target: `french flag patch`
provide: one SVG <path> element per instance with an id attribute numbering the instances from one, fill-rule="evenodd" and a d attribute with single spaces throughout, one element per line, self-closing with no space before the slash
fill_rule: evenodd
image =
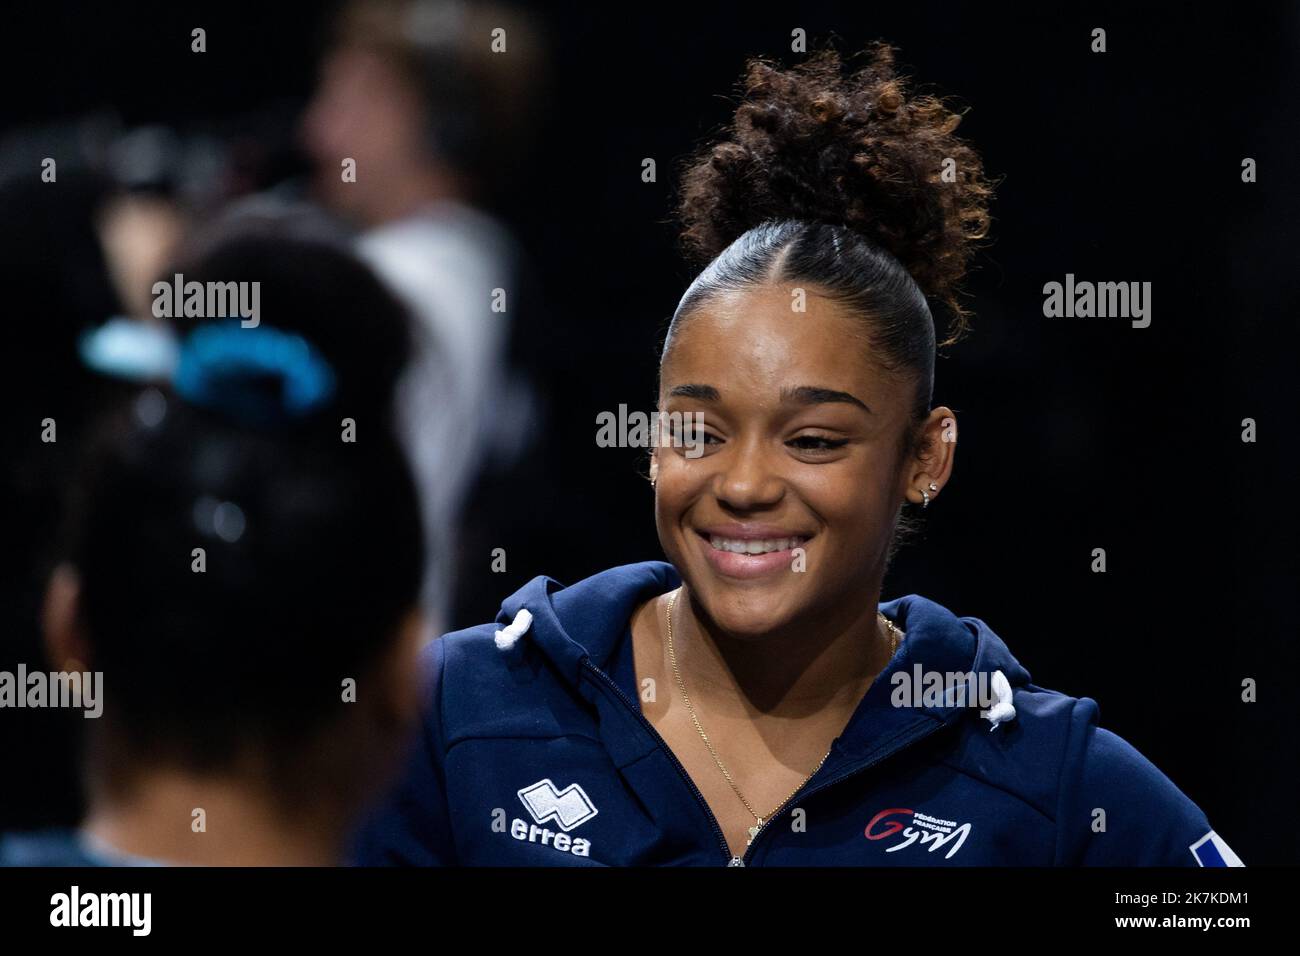
<path id="1" fill-rule="evenodd" d="M 1191 845 L 1189 849 L 1201 867 L 1244 867 L 1244 863 L 1240 859 L 1217 833 L 1211 831 L 1195 843 Z"/>

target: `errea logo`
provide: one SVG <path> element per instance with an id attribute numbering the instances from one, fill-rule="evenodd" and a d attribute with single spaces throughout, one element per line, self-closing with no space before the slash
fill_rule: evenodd
<path id="1" fill-rule="evenodd" d="M 516 840 L 539 843 L 576 856 L 589 857 L 591 847 L 590 840 L 570 837 L 569 832 L 597 815 L 598 811 L 584 790 L 575 782 L 561 790 L 548 778 L 517 791 L 519 798 L 535 822 L 530 824 L 518 817 L 511 821 L 510 834 Z M 556 832 L 542 825 L 553 821 L 563 832 Z"/>
<path id="2" fill-rule="evenodd" d="M 590 799 L 578 784 L 571 784 L 560 792 L 549 777 L 518 791 L 518 796 L 538 824 L 543 824 L 553 820 L 567 833 L 598 813 Z"/>

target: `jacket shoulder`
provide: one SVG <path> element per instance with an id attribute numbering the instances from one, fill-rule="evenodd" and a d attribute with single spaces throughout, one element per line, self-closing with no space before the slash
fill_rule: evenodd
<path id="1" fill-rule="evenodd" d="M 993 727 L 974 706 L 962 719 L 965 723 L 960 745 L 951 758 L 963 773 L 1017 797 L 1050 822 L 1056 819 L 1060 779 L 1066 762 L 1073 714 L 1083 700 L 1030 684 L 1012 687 L 1012 703 L 1016 716 Z"/>
<path id="2" fill-rule="evenodd" d="M 434 696 L 442 741 L 447 750 L 462 740 L 474 738 L 553 738 L 562 735 L 570 722 L 562 719 L 575 705 L 546 656 L 533 647 L 527 634 L 506 648 L 498 646 L 495 635 L 504 627 L 499 624 L 484 624 L 444 635 L 435 642 L 441 644 L 441 665 Z"/>
<path id="3" fill-rule="evenodd" d="M 1066 865 L 1215 866 L 1241 865 L 1241 861 L 1213 831 L 1204 812 L 1172 780 L 1124 738 L 1098 725 L 1096 703 L 1084 698 L 1073 715 L 1058 806 L 1058 862 Z"/>

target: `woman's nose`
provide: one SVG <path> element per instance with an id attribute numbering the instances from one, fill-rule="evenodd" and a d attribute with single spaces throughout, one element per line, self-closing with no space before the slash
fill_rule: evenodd
<path id="1" fill-rule="evenodd" d="M 734 510 L 747 511 L 773 506 L 781 500 L 785 489 L 784 481 L 773 467 L 759 442 L 747 441 L 736 444 L 715 459 L 720 467 L 714 486 L 715 494 L 721 503 Z"/>

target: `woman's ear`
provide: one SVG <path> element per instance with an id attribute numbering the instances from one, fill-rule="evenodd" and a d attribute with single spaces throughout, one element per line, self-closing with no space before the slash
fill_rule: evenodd
<path id="1" fill-rule="evenodd" d="M 916 504 L 931 503 L 950 478 L 954 464 L 957 435 L 956 415 L 948 406 L 936 406 L 930 413 L 920 432 L 918 444 L 914 457 L 905 464 L 903 475 L 905 497 Z"/>
<path id="2" fill-rule="evenodd" d="M 649 479 L 652 486 L 653 487 L 657 481 L 658 467 L 658 463 L 657 446 L 650 451 Z"/>
<path id="3" fill-rule="evenodd" d="M 71 564 L 61 563 L 53 571 L 47 585 L 42 611 L 42 627 L 45 650 L 50 663 L 54 668 L 64 671 L 83 671 L 91 662 L 91 650 L 80 622 L 81 591 L 79 574 Z"/>

